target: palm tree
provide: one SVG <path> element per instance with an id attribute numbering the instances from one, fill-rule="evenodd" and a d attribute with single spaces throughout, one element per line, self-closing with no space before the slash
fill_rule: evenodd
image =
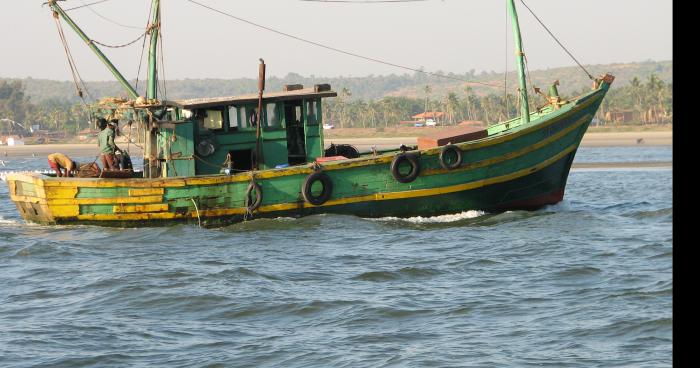
<path id="1" fill-rule="evenodd" d="M 340 127 L 343 128 L 346 117 L 346 103 L 351 94 L 347 87 L 343 87 L 339 94 L 336 100 L 337 113 L 337 117 L 340 123 Z"/>
<path id="2" fill-rule="evenodd" d="M 445 104 L 445 108 L 447 115 L 448 120 L 451 125 L 455 125 L 455 116 L 458 110 L 459 104 L 459 98 L 454 92 L 450 92 L 446 97 Z"/>
<path id="3" fill-rule="evenodd" d="M 632 94 L 635 100 L 635 110 L 642 114 L 642 118 L 644 122 L 643 110 L 642 105 L 643 105 L 642 88 L 641 83 L 637 77 L 634 77 L 630 82 L 632 89 Z"/>
<path id="4" fill-rule="evenodd" d="M 426 95 L 425 98 L 424 121 L 425 120 L 427 119 L 428 106 L 429 96 L 432 91 L 431 87 L 428 85 L 427 84 L 424 88 L 424 91 Z"/>

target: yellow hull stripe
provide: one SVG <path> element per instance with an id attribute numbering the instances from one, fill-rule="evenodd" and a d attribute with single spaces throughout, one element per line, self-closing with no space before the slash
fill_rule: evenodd
<path id="1" fill-rule="evenodd" d="M 469 190 L 505 182 L 520 178 L 541 170 L 563 158 L 578 148 L 578 143 L 570 146 L 558 154 L 536 165 L 505 175 L 446 187 L 397 192 L 383 193 L 332 200 L 320 206 L 314 206 L 310 204 L 300 202 L 263 206 L 259 208 L 257 212 L 270 213 L 304 208 L 336 206 L 356 203 L 424 197 L 446 194 Z M 192 218 L 196 218 L 198 214 L 191 212 L 184 214 L 178 214 L 170 212 L 163 212 L 159 213 L 98 214 L 82 215 L 76 216 L 80 220 L 103 221 L 162 220 Z M 215 217 L 235 215 L 242 215 L 246 213 L 246 208 L 232 208 L 230 209 L 213 209 L 200 211 L 200 217 Z"/>
<path id="2" fill-rule="evenodd" d="M 37 174 L 10 174 L 7 179 L 32 183 L 39 187 L 82 187 L 105 188 L 123 187 L 146 188 L 157 188 L 184 187 L 192 185 L 213 185 L 236 182 L 246 182 L 251 180 L 251 172 L 229 176 L 217 175 L 189 178 L 130 179 L 58 178 L 42 178 Z M 503 143 L 544 128 L 560 121 L 596 102 L 598 98 L 591 98 L 579 105 L 574 106 L 568 111 L 543 123 L 525 127 L 521 130 L 502 132 L 501 136 L 481 139 L 476 141 L 457 144 L 463 151 L 476 149 Z M 361 158 L 340 162 L 330 162 L 323 165 L 323 169 L 328 171 L 390 163 L 394 157 L 393 153 L 371 158 Z M 297 175 L 308 175 L 314 171 L 310 165 L 300 167 L 277 169 L 273 169 L 252 173 L 257 179 L 266 179 L 278 177 Z M 439 155 L 440 147 L 421 151 L 423 155 Z"/>
<path id="3" fill-rule="evenodd" d="M 163 196 L 143 196 L 141 197 L 124 197 L 102 198 L 85 198 L 63 199 L 48 199 L 47 202 L 50 205 L 72 205 L 76 204 L 81 205 L 101 205 L 108 204 L 117 205 L 127 203 L 163 203 Z"/>
<path id="4" fill-rule="evenodd" d="M 515 151 L 492 158 L 464 165 L 452 170 L 442 169 L 428 169 L 420 173 L 420 176 L 427 176 L 451 173 L 466 171 L 488 166 L 489 166 L 520 157 L 539 149 L 551 143 L 560 139 L 564 136 L 577 129 L 582 125 L 587 123 L 593 116 L 589 114 L 584 116 L 572 125 L 546 139 L 518 151 Z"/>

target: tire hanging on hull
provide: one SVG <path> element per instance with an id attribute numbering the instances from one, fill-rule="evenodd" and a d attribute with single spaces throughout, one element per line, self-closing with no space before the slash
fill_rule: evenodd
<path id="1" fill-rule="evenodd" d="M 463 158 L 461 149 L 455 145 L 449 144 L 442 147 L 439 157 L 439 161 L 442 167 L 447 170 L 453 170 L 461 166 Z M 455 158 L 454 162 L 448 161 L 453 154 Z"/>
<path id="2" fill-rule="evenodd" d="M 310 174 L 304 181 L 302 188 L 302 195 L 305 201 L 313 205 L 318 206 L 324 204 L 331 196 L 333 188 L 333 184 L 329 176 L 325 172 L 320 171 Z M 312 191 L 312 187 L 318 180 L 322 183 L 323 188 L 320 194 L 314 195 Z"/>
<path id="3" fill-rule="evenodd" d="M 417 155 L 413 154 L 405 153 L 401 153 L 396 155 L 392 161 L 390 169 L 393 177 L 398 181 L 402 183 L 409 183 L 415 180 L 418 176 L 420 172 L 420 167 Z M 406 174 L 400 172 L 399 168 L 404 161 L 408 162 L 411 167 L 410 172 Z"/>

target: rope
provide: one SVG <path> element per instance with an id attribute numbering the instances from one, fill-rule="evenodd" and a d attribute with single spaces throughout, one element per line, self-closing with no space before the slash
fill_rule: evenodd
<path id="1" fill-rule="evenodd" d="M 223 165 L 215 164 L 214 164 L 203 159 L 195 154 L 192 155 L 192 156 L 203 163 L 215 168 L 224 169 L 228 169 L 228 167 Z M 240 172 L 247 172 L 251 170 L 248 170 L 232 169 L 233 171 Z"/>
<path id="2" fill-rule="evenodd" d="M 520 0 L 521 2 L 528 10 L 539 23 L 562 48 L 578 65 L 587 75 L 591 80 L 596 80 L 583 66 L 554 35 L 539 18 L 533 11 L 524 1 L 525 0 Z"/>
<path id="3" fill-rule="evenodd" d="M 199 227 L 201 228 L 201 219 L 197 204 L 196 205 L 196 200 L 195 202 L 194 198 L 190 198 L 193 203 L 195 207 L 196 212 L 198 220 Z"/>
<path id="4" fill-rule="evenodd" d="M 84 4 L 82 7 L 86 7 L 93 13 L 99 17 L 109 22 L 122 27 L 127 28 L 143 30 L 141 29 L 143 28 L 134 26 L 126 25 L 120 23 L 106 17 L 102 15 L 93 9 L 91 6 L 92 5 L 99 3 L 99 2 L 91 4 L 85 4 L 83 0 L 79 0 Z M 78 8 L 74 8 L 72 9 L 76 9 Z"/>
<path id="5" fill-rule="evenodd" d="M 362 4 L 385 3 L 402 3 L 417 2 L 421 2 L 432 1 L 430 0 L 353 0 L 355 1 L 347 0 L 300 0 L 298 1 L 309 2 L 334 3 L 355 3 Z"/>
<path id="6" fill-rule="evenodd" d="M 101 46 L 109 48 L 122 48 L 130 46 L 138 41 L 146 35 L 146 33 L 143 33 L 136 39 L 128 43 L 120 45 L 108 45 L 100 42 L 96 40 L 92 39 L 90 41 Z"/>
<path id="7" fill-rule="evenodd" d="M 160 69 L 162 80 L 162 100 L 167 100 L 167 92 L 165 70 L 164 56 L 163 47 L 163 43 L 161 23 L 159 22 L 158 26 L 159 30 L 158 36 L 160 40 L 158 44 L 159 48 L 159 53 Z"/>
<path id="8" fill-rule="evenodd" d="M 72 7 L 74 8 L 64 9 L 65 13 L 66 12 L 78 9 L 85 7 L 90 7 L 88 6 L 94 5 L 108 1 L 110 0 L 100 0 L 102 1 L 97 1 L 92 3 L 86 4 L 80 6 Z"/>
<path id="9" fill-rule="evenodd" d="M 347 51 L 296 36 L 241 18 L 217 9 L 211 7 L 193 0 L 186 0 L 201 7 L 250 25 L 290 38 L 315 46 L 350 56 L 394 67 L 441 78 L 455 80 L 463 82 L 483 85 L 487 86 L 500 88 L 500 85 L 498 85 L 491 83 L 472 81 L 450 76 L 434 73 L 389 62 Z"/>
<path id="10" fill-rule="evenodd" d="M 69 65 L 76 89 L 77 94 L 81 99 L 86 108 L 87 107 L 87 103 L 84 98 L 83 91 L 80 86 L 82 85 L 83 88 L 88 95 L 90 94 L 80 75 L 67 42 L 59 17 L 58 13 L 54 12 L 53 15 L 56 24 L 60 39 L 65 51 Z"/>
<path id="11" fill-rule="evenodd" d="M 136 78 L 135 89 L 138 89 L 138 86 L 141 68 L 143 64 L 143 59 L 144 51 L 146 47 L 146 39 L 144 36 L 141 52 L 137 74 Z M 147 23 L 147 32 L 151 30 L 150 21 L 152 12 L 152 8 L 150 6 L 149 9 L 149 13 Z"/>
<path id="12" fill-rule="evenodd" d="M 508 36 L 509 32 L 508 27 L 508 6 L 506 2 L 505 11 L 506 9 L 505 18 L 505 43 L 504 41 L 505 49 L 505 55 L 504 84 L 504 96 L 506 116 L 506 121 L 509 116 L 508 101 L 507 83 L 508 71 Z"/>

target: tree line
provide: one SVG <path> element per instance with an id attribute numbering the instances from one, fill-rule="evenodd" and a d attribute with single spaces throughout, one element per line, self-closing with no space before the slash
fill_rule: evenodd
<path id="1" fill-rule="evenodd" d="M 436 97 L 430 84 L 422 88 L 422 97 L 385 96 L 377 99 L 354 98 L 350 88 L 343 87 L 336 98 L 325 100 L 324 121 L 342 127 L 384 128 L 397 125 L 402 121 L 410 121 L 412 116 L 427 111 L 439 111 L 445 113 L 442 124 L 453 125 L 465 120 L 478 121 L 489 124 L 517 117 L 520 111 L 518 97 L 512 93 L 477 94 L 471 87 L 467 87 L 460 93 L 452 91 Z M 645 81 L 635 76 L 625 85 L 611 89 L 602 104 L 597 117 L 603 124 L 662 124 L 671 123 L 673 118 L 673 84 L 662 80 L 653 72 Z M 34 104 L 27 94 L 23 82 L 0 80 L 0 119 L 8 119 L 18 122 L 26 128 L 34 124 L 40 124 L 42 128 L 72 134 L 89 127 L 89 113 L 83 104 L 64 99 L 51 98 Z M 530 92 L 530 106 L 543 106 L 546 102 L 546 98 Z M 562 98 L 572 98 L 587 92 L 591 88 L 583 88 Z"/>
<path id="2" fill-rule="evenodd" d="M 33 125 L 40 125 L 44 129 L 70 134 L 74 134 L 90 126 L 89 119 L 89 113 L 83 104 L 76 104 L 63 99 L 50 99 L 34 104 L 26 93 L 24 84 L 20 81 L 0 81 L 0 119 L 8 119 L 18 123 L 27 130 Z M 0 134 L 7 134 L 8 126 L 0 125 Z"/>
<path id="3" fill-rule="evenodd" d="M 384 127 L 395 126 L 402 121 L 412 121 L 411 117 L 426 111 L 437 111 L 445 113 L 445 117 L 441 123 L 445 125 L 455 125 L 462 121 L 480 121 L 487 125 L 517 117 L 520 113 L 519 98 L 514 94 L 508 93 L 481 95 L 475 94 L 470 87 L 465 88 L 463 95 L 452 92 L 438 98 L 431 97 L 431 86 L 426 86 L 423 91 L 425 98 L 397 97 L 389 96 L 374 100 L 353 100 L 351 91 L 345 87 L 338 93 L 338 97 L 326 103 L 323 120 L 341 128 L 350 127 Z M 662 80 L 655 74 L 651 74 L 645 82 L 636 77 L 632 78 L 628 85 L 612 89 L 608 93 L 597 114 L 598 121 L 602 124 L 632 125 L 639 124 L 664 124 L 671 123 L 673 118 L 673 85 Z M 546 96 L 531 91 L 529 98 L 529 106 L 544 106 L 547 102 Z M 565 99 L 572 99 L 588 92 L 591 88 L 584 88 L 567 96 L 561 96 Z"/>

